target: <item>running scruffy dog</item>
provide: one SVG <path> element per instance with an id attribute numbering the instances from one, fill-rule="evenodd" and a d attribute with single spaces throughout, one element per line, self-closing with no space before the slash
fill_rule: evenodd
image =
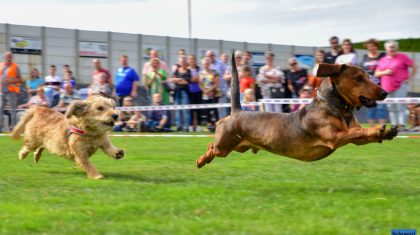
<path id="1" fill-rule="evenodd" d="M 13 138 L 18 139 L 23 132 L 24 136 L 24 144 L 18 155 L 22 161 L 31 151 L 34 151 L 34 161 L 38 162 L 45 147 L 51 153 L 76 161 L 82 169 L 86 171 L 88 177 L 94 179 L 104 178 L 88 160 L 100 147 L 106 154 L 118 160 L 124 156 L 124 151 L 115 147 L 111 143 L 106 133 L 114 127 L 114 122 L 118 117 L 115 107 L 115 102 L 111 99 L 98 95 L 94 95 L 83 101 L 73 101 L 64 115 L 51 109 L 39 106 L 30 108 L 14 129 L 12 133 Z"/>
<path id="2" fill-rule="evenodd" d="M 232 108 L 231 115 L 220 120 L 217 124 L 214 142 L 210 143 L 206 152 L 196 160 L 196 165 L 200 168 L 209 163 L 216 157 L 225 157 L 232 151 L 245 152 L 251 149 L 255 153 L 261 149 L 277 154 L 304 161 L 314 161 L 322 159 L 328 156 L 338 148 L 351 143 L 360 145 L 394 139 L 399 129 L 395 126 L 387 130 L 384 126 L 380 127 L 362 128 L 354 116 L 354 110 L 363 106 L 370 107 L 376 106 L 376 100 L 384 100 L 388 94 L 381 87 L 370 81 L 368 74 L 360 68 L 355 66 L 320 64 L 317 71 L 317 77 L 329 77 L 322 82 L 313 101 L 304 108 L 292 113 L 246 112 L 242 110 L 239 100 L 239 84 L 235 61 L 232 55 L 232 85 L 231 96 Z"/>

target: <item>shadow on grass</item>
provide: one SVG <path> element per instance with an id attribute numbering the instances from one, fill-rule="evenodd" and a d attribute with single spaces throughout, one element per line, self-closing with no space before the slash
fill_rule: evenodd
<path id="1" fill-rule="evenodd" d="M 138 181 L 150 183 L 161 184 L 166 184 L 184 182 L 187 180 L 184 178 L 172 178 L 174 177 L 167 178 L 163 177 L 143 176 L 126 174 L 122 173 L 110 172 L 100 172 L 105 176 L 104 180 L 110 179 L 123 180 L 135 181 L 138 182 Z M 45 173 L 56 175 L 61 175 L 66 176 L 64 175 L 81 176 L 86 177 L 85 173 L 81 171 L 79 172 L 52 171 L 48 171 Z"/>

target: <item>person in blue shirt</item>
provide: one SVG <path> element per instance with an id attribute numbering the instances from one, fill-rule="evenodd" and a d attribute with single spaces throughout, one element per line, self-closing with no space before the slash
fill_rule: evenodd
<path id="1" fill-rule="evenodd" d="M 128 65 L 128 57 L 127 55 L 124 55 L 120 56 L 120 62 L 121 68 L 119 68 L 115 76 L 115 91 L 117 98 L 117 104 L 118 106 L 122 106 L 122 102 L 124 97 L 129 96 L 133 97 L 135 99 L 137 96 L 137 91 L 139 84 L 139 77 L 136 71 Z"/>
<path id="2" fill-rule="evenodd" d="M 29 97 L 36 95 L 37 89 L 39 87 L 43 85 L 44 83 L 44 79 L 40 77 L 39 72 L 37 68 L 33 68 L 31 71 L 31 74 L 29 78 L 26 82 L 26 87 Z"/>

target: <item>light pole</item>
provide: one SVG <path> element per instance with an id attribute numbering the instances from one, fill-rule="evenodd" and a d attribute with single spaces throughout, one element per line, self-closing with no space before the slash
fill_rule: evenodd
<path id="1" fill-rule="evenodd" d="M 188 26 L 189 42 L 189 53 L 192 54 L 193 54 L 192 41 L 192 24 L 191 7 L 191 0 L 187 0 L 188 8 Z"/>

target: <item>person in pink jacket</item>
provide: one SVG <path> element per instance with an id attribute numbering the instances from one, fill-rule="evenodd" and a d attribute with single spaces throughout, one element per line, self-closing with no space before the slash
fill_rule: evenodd
<path id="1" fill-rule="evenodd" d="M 408 84 L 415 76 L 417 68 L 412 59 L 405 54 L 398 52 L 398 43 L 395 41 L 387 41 L 385 44 L 386 56 L 379 60 L 375 73 L 375 77 L 380 77 L 382 88 L 389 93 L 388 98 L 395 98 L 406 97 L 408 92 Z M 390 118 L 392 125 L 399 125 L 403 130 L 406 129 L 407 120 L 406 109 L 406 104 L 387 104 Z M 409 68 L 411 68 L 411 75 L 409 72 Z"/>

